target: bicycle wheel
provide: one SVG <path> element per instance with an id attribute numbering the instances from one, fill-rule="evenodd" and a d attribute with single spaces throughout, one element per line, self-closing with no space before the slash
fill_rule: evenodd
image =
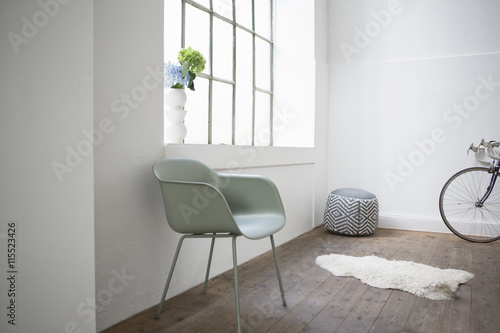
<path id="1" fill-rule="evenodd" d="M 488 168 L 476 167 L 461 170 L 448 180 L 441 191 L 439 202 L 440 213 L 445 224 L 454 234 L 466 240 L 473 242 L 490 242 L 500 239 L 500 185 L 494 187 L 490 195 L 483 205 L 477 204 L 486 192 L 493 175 Z"/>

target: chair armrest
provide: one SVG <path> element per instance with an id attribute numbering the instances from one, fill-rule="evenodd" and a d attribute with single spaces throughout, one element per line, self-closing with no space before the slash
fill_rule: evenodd
<path id="1" fill-rule="evenodd" d="M 275 184 L 269 179 L 263 176 L 251 175 L 220 175 L 222 183 L 219 189 L 224 196 L 233 214 L 277 214 L 285 217 L 285 211 L 279 193 Z"/>

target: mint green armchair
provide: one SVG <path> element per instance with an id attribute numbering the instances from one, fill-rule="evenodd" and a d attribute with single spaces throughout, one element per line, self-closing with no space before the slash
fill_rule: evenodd
<path id="1" fill-rule="evenodd" d="M 251 239 L 260 239 L 266 237 L 270 237 L 283 305 L 287 306 L 278 264 L 273 235 L 285 226 L 285 214 L 282 202 L 277 189 L 273 182 L 267 178 L 261 176 L 247 175 L 231 175 L 218 173 L 197 160 L 181 158 L 169 158 L 155 162 L 152 170 L 159 181 L 164 203 L 165 211 L 168 224 L 175 231 L 184 235 L 179 240 L 156 317 L 159 318 L 182 244 L 185 238 L 212 238 L 203 292 L 206 292 L 214 246 L 216 238 L 232 238 L 233 269 L 234 273 L 236 312 L 238 332 L 241 332 L 237 268 L 236 239 L 239 235 Z"/>

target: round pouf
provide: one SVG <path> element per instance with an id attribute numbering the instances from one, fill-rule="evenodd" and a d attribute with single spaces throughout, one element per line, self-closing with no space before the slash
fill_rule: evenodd
<path id="1" fill-rule="evenodd" d="M 332 191 L 329 195 L 324 215 L 324 222 L 326 229 L 333 233 L 344 235 L 359 236 L 372 234 L 376 229 L 378 225 L 378 211 L 379 213 L 378 201 L 375 195 L 369 192 L 360 189 L 350 188 L 343 188 Z"/>

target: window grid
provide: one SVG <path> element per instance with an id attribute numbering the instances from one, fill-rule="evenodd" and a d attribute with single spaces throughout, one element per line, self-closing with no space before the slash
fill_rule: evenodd
<path id="1" fill-rule="evenodd" d="M 203 73 L 198 74 L 197 77 L 207 79 L 209 83 L 208 94 L 208 144 L 212 144 L 212 127 L 213 83 L 214 81 L 230 85 L 232 86 L 232 144 L 235 145 L 236 127 L 236 91 L 237 87 L 236 66 L 236 37 L 238 28 L 252 35 L 252 122 L 252 135 L 251 144 L 255 146 L 256 130 L 255 118 L 256 108 L 256 92 L 263 93 L 269 95 L 270 104 L 269 107 L 270 114 L 269 145 L 273 146 L 273 114 L 274 64 L 273 60 L 274 48 L 273 36 L 274 32 L 273 17 L 273 1 L 269 1 L 270 5 L 270 39 L 256 32 L 255 17 L 255 0 L 251 0 L 252 6 L 252 27 L 250 29 L 240 24 L 236 21 L 236 0 L 232 0 L 232 20 L 214 11 L 213 6 L 213 0 L 210 0 L 210 9 L 193 0 L 182 0 L 181 41 L 181 48 L 186 47 L 185 43 L 186 21 L 186 4 L 205 12 L 210 15 L 209 40 L 209 74 Z M 213 76 L 213 36 L 214 18 L 232 25 L 233 38 L 232 45 L 232 80 L 228 80 L 220 77 Z M 264 89 L 257 86 L 256 81 L 256 37 L 270 45 L 270 80 L 269 85 L 270 89 Z"/>

